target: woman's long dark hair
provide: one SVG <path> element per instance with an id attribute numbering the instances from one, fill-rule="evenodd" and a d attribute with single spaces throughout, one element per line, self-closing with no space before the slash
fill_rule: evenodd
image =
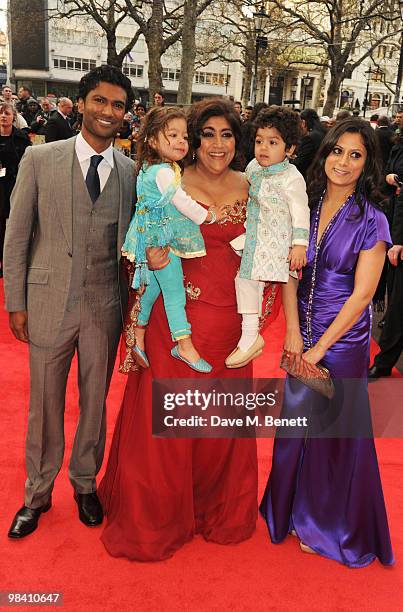
<path id="1" fill-rule="evenodd" d="M 324 167 L 326 159 L 333 149 L 342 135 L 346 133 L 358 133 L 362 137 L 367 154 L 366 161 L 362 173 L 357 182 L 354 193 L 356 202 L 362 214 L 366 201 L 378 208 L 380 203 L 384 197 L 380 194 L 379 187 L 382 179 L 380 163 L 380 153 L 374 131 L 369 122 L 359 118 L 350 118 L 338 123 L 328 131 L 316 155 L 308 173 L 307 179 L 309 202 L 310 207 L 316 206 L 327 186 L 327 178 Z"/>

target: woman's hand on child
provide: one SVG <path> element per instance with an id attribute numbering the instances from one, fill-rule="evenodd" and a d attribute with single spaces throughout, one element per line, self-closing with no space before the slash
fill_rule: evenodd
<path id="1" fill-rule="evenodd" d="M 307 261 L 306 252 L 306 247 L 301 245 L 294 245 L 290 250 L 289 255 L 287 261 L 291 262 L 290 263 L 290 271 L 299 271 L 302 267 L 306 265 Z"/>
<path id="2" fill-rule="evenodd" d="M 159 270 L 164 268 L 168 265 L 170 261 L 169 255 L 169 246 L 164 247 L 147 247 L 146 252 L 148 266 L 150 270 Z"/>

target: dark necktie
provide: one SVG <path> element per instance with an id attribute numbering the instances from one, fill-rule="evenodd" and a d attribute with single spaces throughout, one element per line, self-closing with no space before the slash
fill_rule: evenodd
<path id="1" fill-rule="evenodd" d="M 86 177 L 86 182 L 89 194 L 93 203 L 96 201 L 100 194 L 100 181 L 98 171 L 98 166 L 103 159 L 104 159 L 102 155 L 93 155 L 90 159 L 90 165 Z"/>

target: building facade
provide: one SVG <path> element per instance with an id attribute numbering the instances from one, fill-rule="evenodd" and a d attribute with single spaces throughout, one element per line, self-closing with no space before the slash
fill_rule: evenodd
<path id="1" fill-rule="evenodd" d="M 72 98 L 76 96 L 78 82 L 85 73 L 96 66 L 107 61 L 107 49 L 106 40 L 101 29 L 92 21 L 84 17 L 75 17 L 68 19 L 44 19 L 47 4 L 50 9 L 57 0 L 31 0 L 36 6 L 37 14 L 42 16 L 42 24 L 36 23 L 36 33 L 34 45 L 29 53 L 28 48 L 33 41 L 29 31 L 33 24 L 21 19 L 17 11 L 13 18 L 12 8 L 19 0 L 10 0 L 10 43 L 11 53 L 10 80 L 17 90 L 21 85 L 29 85 L 36 96 L 68 96 Z M 240 64 L 214 61 L 194 73 L 193 99 L 198 99 L 208 96 L 231 96 L 235 99 L 240 98 L 242 87 L 242 69 Z M 130 78 L 138 98 L 145 102 L 148 100 L 148 55 L 145 39 L 141 36 L 131 52 L 126 57 L 122 68 L 124 73 Z M 180 71 L 180 55 L 176 52 L 166 52 L 162 58 L 164 94 L 168 103 L 176 103 Z M 119 26 L 117 41 L 117 50 L 122 49 L 130 40 L 133 34 L 133 24 L 124 23 Z"/>

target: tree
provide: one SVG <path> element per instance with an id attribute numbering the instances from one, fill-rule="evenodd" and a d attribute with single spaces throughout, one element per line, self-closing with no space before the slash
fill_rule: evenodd
<path id="1" fill-rule="evenodd" d="M 192 83 L 194 66 L 194 53 L 192 53 L 192 36 L 198 16 L 213 0 L 186 0 L 168 9 L 164 0 L 98 0 L 62 0 L 52 15 L 53 19 L 74 16 L 90 18 L 100 27 L 105 34 L 107 42 L 107 63 L 121 68 L 125 58 L 133 48 L 140 36 L 143 35 L 147 45 L 149 61 L 148 74 L 150 100 L 155 92 L 163 88 L 161 56 L 181 38 L 183 26 L 185 26 L 185 43 L 182 84 L 185 98 L 188 98 L 189 82 Z M 124 20 L 131 19 L 137 26 L 129 42 L 118 53 L 117 48 L 117 30 Z"/>
<path id="2" fill-rule="evenodd" d="M 61 0 L 56 9 L 50 13 L 53 19 L 61 18 L 80 17 L 86 17 L 91 19 L 102 29 L 105 34 L 107 42 L 107 63 L 114 66 L 121 68 L 125 58 L 133 48 L 142 32 L 139 28 L 135 31 L 129 42 L 118 52 L 117 49 L 117 29 L 129 13 L 127 5 L 124 0 Z"/>
<path id="3" fill-rule="evenodd" d="M 345 78 L 351 78 L 352 72 L 367 58 L 371 57 L 375 49 L 386 40 L 390 39 L 402 31 L 400 16 L 393 0 L 306 0 L 293 4 L 284 4 L 282 0 L 269 0 L 269 4 L 279 9 L 282 13 L 279 23 L 283 22 L 284 33 L 293 32 L 292 41 L 295 48 L 308 49 L 318 48 L 318 57 L 305 59 L 301 62 L 297 60 L 294 64 L 312 65 L 328 68 L 330 72 L 330 78 L 323 114 L 331 116 L 335 108 L 341 83 Z M 384 34 L 376 24 L 385 24 Z M 324 59 L 320 55 L 321 51 L 325 53 Z"/>
<path id="4" fill-rule="evenodd" d="M 162 70 L 161 57 L 166 51 L 182 38 L 183 44 L 178 101 L 184 104 L 190 103 L 191 90 L 194 72 L 194 61 L 196 52 L 195 41 L 195 34 L 197 19 L 200 15 L 213 0 L 185 0 L 168 10 L 164 0 L 151 0 L 151 13 L 147 16 L 145 11 L 140 12 L 131 0 L 126 0 L 126 6 L 131 17 L 138 25 L 146 41 L 149 59 L 149 94 L 151 99 L 155 92 L 162 88 Z"/>
<path id="5" fill-rule="evenodd" d="M 256 33 L 252 14 L 261 8 L 261 1 L 253 0 L 246 3 L 242 0 L 217 0 L 213 6 L 214 16 L 214 26 L 211 22 L 211 30 L 208 36 L 208 44 L 203 47 L 198 54 L 198 62 L 200 57 L 207 56 L 210 61 L 217 59 L 227 64 L 238 62 L 243 68 L 244 72 L 242 102 L 245 106 L 251 98 L 252 80 L 254 78 L 256 50 Z M 277 34 L 282 25 L 279 15 L 280 11 L 273 6 L 269 9 L 266 29 L 262 34 L 267 40 L 267 48 L 261 48 L 259 52 L 259 68 L 256 86 L 259 101 L 263 99 L 264 85 L 269 71 L 273 74 L 280 72 L 285 69 L 284 51 L 288 43 L 283 43 Z"/>

